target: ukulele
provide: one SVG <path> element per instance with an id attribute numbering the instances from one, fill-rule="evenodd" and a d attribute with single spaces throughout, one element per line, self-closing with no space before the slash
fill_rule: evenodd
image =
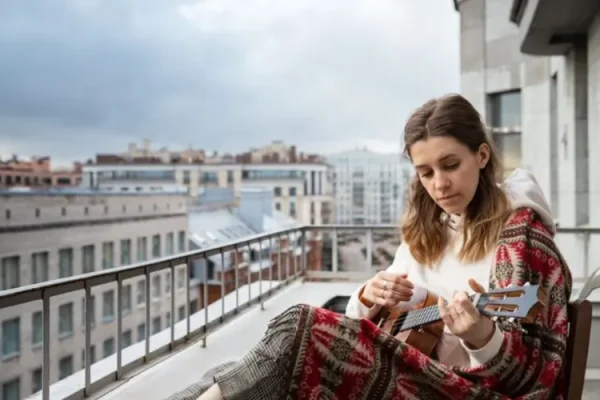
<path id="1" fill-rule="evenodd" d="M 438 296 L 424 289 L 422 299 L 417 299 L 412 306 L 398 306 L 382 309 L 373 320 L 382 331 L 393 336 L 399 340 L 416 348 L 426 355 L 430 357 L 443 334 L 444 324 L 440 317 L 438 305 Z M 544 291 L 539 285 L 531 285 L 527 283 L 523 286 L 495 289 L 482 294 L 477 293 L 470 296 L 470 300 L 479 312 L 495 320 L 499 318 L 506 318 L 510 320 L 520 319 L 532 321 L 545 302 L 546 298 Z"/>

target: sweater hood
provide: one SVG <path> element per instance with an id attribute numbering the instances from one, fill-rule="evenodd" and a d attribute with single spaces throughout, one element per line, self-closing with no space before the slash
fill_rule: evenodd
<path id="1" fill-rule="evenodd" d="M 555 224 L 552 215 L 550 206 L 534 176 L 531 172 L 521 168 L 517 168 L 505 181 L 501 186 L 509 199 L 513 211 L 522 208 L 530 208 L 537 213 L 546 227 L 554 234 L 556 230 Z"/>

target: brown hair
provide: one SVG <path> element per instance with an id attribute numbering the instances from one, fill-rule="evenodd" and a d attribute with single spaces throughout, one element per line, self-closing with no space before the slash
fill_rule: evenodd
<path id="1" fill-rule="evenodd" d="M 479 183 L 474 196 L 467 208 L 463 226 L 463 245 L 458 256 L 460 261 L 471 262 L 483 259 L 496 245 L 499 235 L 510 212 L 510 205 L 507 197 L 497 185 L 502 173 L 501 163 L 487 135 L 479 113 L 463 96 L 451 94 L 430 100 L 413 112 L 405 125 L 404 134 L 404 153 L 410 159 L 410 150 L 412 145 L 421 140 L 436 136 L 452 137 L 475 153 L 485 142 L 490 148 L 490 158 L 487 164 L 480 172 Z M 402 236 L 415 260 L 421 264 L 430 267 L 442 257 L 448 241 L 443 219 L 444 212 L 430 196 L 421 183 L 419 177 L 415 176 L 409 189 L 406 213 L 401 228 Z"/>

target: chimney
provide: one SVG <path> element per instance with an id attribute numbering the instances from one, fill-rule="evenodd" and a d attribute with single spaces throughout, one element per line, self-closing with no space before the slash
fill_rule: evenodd
<path id="1" fill-rule="evenodd" d="M 291 147 L 290 145 L 289 156 L 289 161 L 292 163 L 296 163 L 297 161 L 296 147 L 297 146 L 293 145 Z"/>

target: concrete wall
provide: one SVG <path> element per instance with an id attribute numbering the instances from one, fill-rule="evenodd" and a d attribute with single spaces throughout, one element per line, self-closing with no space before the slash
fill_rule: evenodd
<path id="1" fill-rule="evenodd" d="M 563 227 L 600 227 L 600 208 L 596 207 L 600 199 L 600 160 L 593 155 L 600 153 L 600 20 L 598 14 L 589 30 L 587 42 L 577 43 L 565 56 L 549 57 L 535 57 L 520 54 L 519 27 L 509 21 L 509 11 L 513 0 L 465 0 L 460 2 L 461 26 L 461 91 L 487 118 L 488 108 L 488 94 L 520 88 L 522 109 L 521 139 L 522 153 L 521 166 L 532 171 L 550 202 L 556 219 Z M 582 279 L 592 271 L 600 267 L 600 235 L 593 236 L 558 234 L 555 240 L 567 261 L 575 278 Z M 600 337 L 600 315 L 595 303 L 591 343 L 597 342 Z M 600 369 L 600 351 L 590 345 L 588 369 Z M 586 384 L 587 396 L 598 396 L 592 392 L 600 387 L 600 383 L 589 378 Z M 533 10 L 529 6 L 525 11 L 525 20 Z"/>

